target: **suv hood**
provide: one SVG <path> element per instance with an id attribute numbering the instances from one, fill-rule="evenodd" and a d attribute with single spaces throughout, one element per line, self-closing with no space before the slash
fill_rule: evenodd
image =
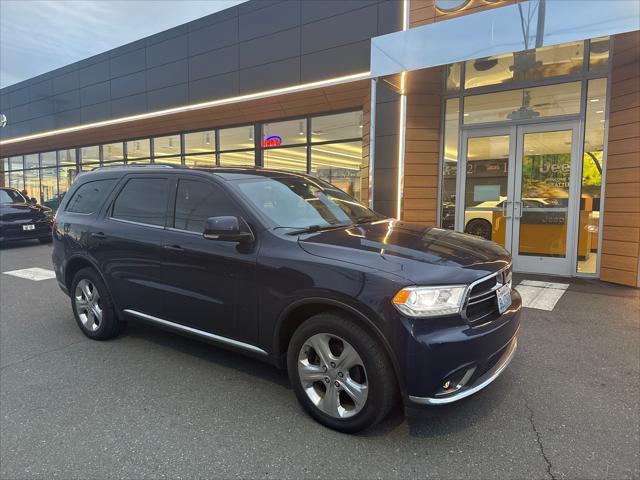
<path id="1" fill-rule="evenodd" d="M 338 260 L 353 264 L 363 265 L 400 276 L 417 285 L 456 284 L 470 283 L 505 267 L 512 261 L 508 252 L 496 243 L 468 235 L 422 225 L 388 219 L 372 223 L 301 235 L 298 244 L 307 252 L 316 256 Z"/>

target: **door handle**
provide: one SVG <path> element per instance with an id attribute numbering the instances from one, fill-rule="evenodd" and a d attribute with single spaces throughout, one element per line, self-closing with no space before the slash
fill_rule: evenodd
<path id="1" fill-rule="evenodd" d="M 180 252 L 184 251 L 184 248 L 179 245 L 165 245 L 164 244 L 163 249 L 171 251 L 175 251 Z"/>
<path id="2" fill-rule="evenodd" d="M 511 218 L 510 204 L 514 202 L 510 201 L 504 201 L 502 207 L 502 214 L 504 218 Z"/>
<path id="3" fill-rule="evenodd" d="M 522 218 L 523 214 L 522 209 L 522 202 L 520 201 L 515 201 L 514 204 L 514 217 L 520 219 L 518 218 Z"/>

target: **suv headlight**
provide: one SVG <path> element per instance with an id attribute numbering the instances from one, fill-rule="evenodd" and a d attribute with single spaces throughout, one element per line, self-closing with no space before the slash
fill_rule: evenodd
<path id="1" fill-rule="evenodd" d="M 465 292 L 467 287 L 463 285 L 455 286 L 413 287 L 406 287 L 399 291 L 393 298 L 392 302 L 397 309 L 402 313 L 408 316 L 415 317 L 426 317 L 456 314 L 461 311 L 464 301 Z"/>

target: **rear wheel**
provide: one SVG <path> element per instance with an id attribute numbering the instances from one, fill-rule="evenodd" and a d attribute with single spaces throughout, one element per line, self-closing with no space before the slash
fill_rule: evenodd
<path id="1" fill-rule="evenodd" d="M 77 272 L 72 283 L 71 293 L 72 305 L 75 318 L 81 330 L 87 337 L 97 340 L 106 340 L 117 336 L 127 324 L 118 319 L 109 293 L 99 274 L 92 268 L 85 268 Z"/>
<path id="2" fill-rule="evenodd" d="M 395 377 L 389 359 L 381 346 L 369 333 L 346 316 L 334 313 L 323 313 L 310 318 L 297 329 L 289 345 L 287 361 L 290 380 L 297 398 L 308 413 L 319 422 L 333 429 L 347 433 L 354 433 L 374 425 L 384 418 L 393 406 L 397 391 Z"/>

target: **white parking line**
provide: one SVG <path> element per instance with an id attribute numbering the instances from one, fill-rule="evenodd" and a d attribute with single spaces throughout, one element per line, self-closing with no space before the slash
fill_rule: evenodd
<path id="1" fill-rule="evenodd" d="M 521 295 L 524 307 L 552 311 L 557 303 L 564 294 L 570 285 L 563 283 L 545 282 L 532 280 L 522 280 L 516 289 Z"/>
<path id="2" fill-rule="evenodd" d="M 44 269 L 36 267 L 30 268 L 15 270 L 13 271 L 3 272 L 4 274 L 27 279 L 35 281 L 40 281 L 55 278 L 55 274 L 53 270 Z"/>

